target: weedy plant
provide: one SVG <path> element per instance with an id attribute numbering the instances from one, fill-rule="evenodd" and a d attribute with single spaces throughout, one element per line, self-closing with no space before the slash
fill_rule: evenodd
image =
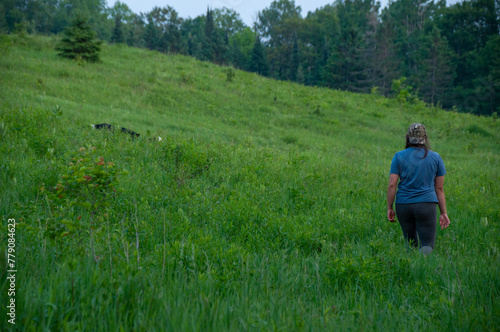
<path id="1" fill-rule="evenodd" d="M 89 232 L 90 247 L 94 261 L 99 261 L 94 246 L 94 233 L 99 235 L 105 224 L 105 219 L 110 212 L 109 208 L 118 193 L 116 187 L 121 176 L 129 173 L 125 170 L 119 170 L 115 164 L 101 156 L 96 156 L 96 147 L 81 147 L 77 156 L 72 158 L 66 167 L 62 169 L 62 173 L 56 185 L 48 189 L 46 196 L 47 201 L 50 207 L 51 219 L 46 220 L 46 228 L 44 235 L 67 247 L 74 247 L 75 241 L 79 245 L 77 249 L 82 250 L 84 234 Z M 41 192 L 45 192 L 44 186 Z"/>

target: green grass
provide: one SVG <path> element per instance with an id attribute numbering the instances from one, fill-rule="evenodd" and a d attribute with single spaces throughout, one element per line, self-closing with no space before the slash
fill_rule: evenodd
<path id="1" fill-rule="evenodd" d="M 500 124 L 497 119 L 447 112 L 420 104 L 404 104 L 375 95 L 361 95 L 274 81 L 237 70 L 232 82 L 227 82 L 227 68 L 182 57 L 119 46 L 104 46 L 100 64 L 79 63 L 59 58 L 53 49 L 56 39 L 32 36 L 20 41 L 11 36 L 0 37 L 0 212 L 5 226 L 8 217 L 19 221 L 16 233 L 16 326 L 7 323 L 6 302 L 1 304 L 1 330 L 139 330 L 208 331 L 277 330 L 284 331 L 333 330 L 497 330 L 500 323 L 499 231 L 500 213 Z M 445 190 L 451 227 L 438 231 L 434 253 L 427 258 L 406 251 L 399 226 L 386 221 L 385 200 L 389 168 L 394 153 L 402 149 L 407 126 L 414 121 L 426 124 L 433 148 L 441 155 L 446 165 Z M 81 206 L 61 206 L 62 216 L 53 215 L 56 202 L 49 203 L 51 189 L 68 170 L 68 163 L 80 156 L 79 147 L 95 147 L 95 153 L 130 173 L 119 177 L 116 195 L 94 220 Z M 88 124 L 104 122 L 126 127 L 143 135 L 135 141 L 122 134 L 91 130 Z M 2 302 L 7 300 L 5 256 L 1 255 L 0 289 Z M 63 218 L 81 227 L 64 237 L 67 228 L 53 230 Z M 91 221 L 97 264 L 92 258 L 89 229 Z M 7 249 L 7 227 L 3 227 L 1 250 Z M 156 135 L 163 137 L 162 143 L 147 139 Z"/>

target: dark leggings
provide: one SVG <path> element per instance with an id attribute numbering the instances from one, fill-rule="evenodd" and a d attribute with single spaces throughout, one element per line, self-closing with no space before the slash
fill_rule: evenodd
<path id="1" fill-rule="evenodd" d="M 405 240 L 412 244 L 415 247 L 429 247 L 434 248 L 436 232 L 437 208 L 437 203 L 411 203 L 407 204 L 396 204 L 396 214 L 402 229 Z"/>

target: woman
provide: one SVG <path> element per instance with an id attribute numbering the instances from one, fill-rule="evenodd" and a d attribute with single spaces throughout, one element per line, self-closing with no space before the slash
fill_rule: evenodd
<path id="1" fill-rule="evenodd" d="M 391 164 L 389 184 L 387 194 L 387 217 L 390 222 L 395 222 L 396 213 L 402 229 L 405 240 L 415 247 L 419 247 L 421 252 L 425 255 L 430 254 L 434 246 L 436 231 L 436 218 L 437 210 L 436 205 L 438 205 L 441 213 L 439 219 L 441 229 L 447 228 L 450 223 L 446 209 L 445 195 L 443 189 L 445 170 L 444 164 L 438 153 L 431 151 L 428 139 L 424 125 L 420 123 L 412 123 L 407 133 L 405 150 L 396 153 Z M 396 211 L 392 208 L 396 197 Z"/>

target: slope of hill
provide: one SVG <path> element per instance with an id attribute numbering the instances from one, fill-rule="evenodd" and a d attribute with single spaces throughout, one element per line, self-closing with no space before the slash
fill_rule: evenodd
<path id="1" fill-rule="evenodd" d="M 457 329 L 494 330 L 499 324 L 499 301 L 500 142 L 499 120 L 444 111 L 372 95 L 360 95 L 281 82 L 179 56 L 170 56 L 122 46 L 105 46 L 100 64 L 80 63 L 59 58 L 53 49 L 55 38 L 31 37 L 22 40 L 1 36 L 0 88 L 0 210 L 4 226 L 10 218 L 16 219 L 16 327 L 2 319 L 2 330 L 16 328 L 61 330 L 318 330 L 347 329 L 416 330 Z M 433 148 L 443 157 L 447 170 L 445 184 L 451 227 L 438 232 L 434 254 L 426 258 L 406 251 L 399 226 L 385 220 L 385 194 L 392 155 L 403 148 L 405 131 L 412 121 L 426 124 Z M 111 123 L 143 134 L 136 141 L 121 133 L 91 130 L 90 123 Z M 0 292 L 8 295 L 6 256 L 2 255 Z M 0 247 L 7 254 L 9 236 L 5 230 Z M 5 304 L 0 314 L 8 318 Z M 149 139 L 160 135 L 162 143 Z"/>

